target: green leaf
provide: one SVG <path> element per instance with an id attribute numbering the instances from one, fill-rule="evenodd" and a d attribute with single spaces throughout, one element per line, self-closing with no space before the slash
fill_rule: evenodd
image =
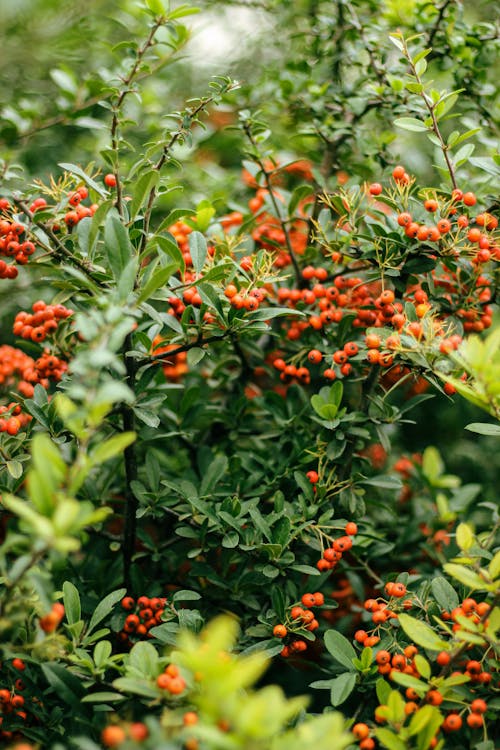
<path id="1" fill-rule="evenodd" d="M 96 643 L 94 650 L 93 657 L 96 667 L 101 668 L 105 665 L 109 658 L 112 652 L 112 646 L 110 641 L 105 640 L 101 640 Z"/>
<path id="2" fill-rule="evenodd" d="M 386 705 L 389 698 L 391 692 L 391 688 L 387 681 L 382 678 L 378 678 L 376 682 L 376 694 L 380 705 Z"/>
<path id="3" fill-rule="evenodd" d="M 440 638 L 429 625 L 402 612 L 399 616 L 399 623 L 405 632 L 413 642 L 427 649 L 438 651 L 447 648 L 447 643 Z"/>
<path id="4" fill-rule="evenodd" d="M 160 16 L 164 14 L 166 10 L 164 3 L 160 0 L 145 0 L 145 3 L 148 9 L 154 13 Z"/>
<path id="5" fill-rule="evenodd" d="M 398 672 L 394 670 L 391 674 L 391 679 L 395 682 L 405 687 L 413 688 L 417 692 L 420 697 L 423 697 L 427 692 L 429 688 L 427 684 L 416 678 L 411 675 L 402 672 Z"/>
<path id="6" fill-rule="evenodd" d="M 500 576 L 500 549 L 494 556 L 490 562 L 488 568 L 488 572 L 492 579 L 495 580 Z"/>
<path id="7" fill-rule="evenodd" d="M 424 475 L 432 485 L 444 471 L 445 467 L 439 452 L 434 446 L 428 446 L 424 451 L 422 459 L 422 470 Z"/>
<path id="8" fill-rule="evenodd" d="M 131 220 L 134 220 L 141 209 L 143 204 L 150 194 L 156 187 L 159 181 L 159 172 L 156 170 L 150 170 L 137 179 L 134 179 L 134 186 L 132 200 L 129 204 L 129 212 Z"/>
<path id="9" fill-rule="evenodd" d="M 158 670 L 159 654 L 152 644 L 148 642 L 140 641 L 131 648 L 127 668 L 127 675 L 134 675 L 143 676 L 150 679 L 156 677 Z"/>
<path id="10" fill-rule="evenodd" d="M 121 454 L 125 449 L 135 441 L 137 436 L 135 432 L 124 432 L 110 438 L 99 445 L 89 454 L 92 464 L 95 465 L 103 463 L 111 458 Z"/>
<path id="11" fill-rule="evenodd" d="M 81 617 L 81 604 L 78 590 L 71 582 L 65 581 L 63 585 L 63 598 L 66 620 L 71 625 L 80 621 Z"/>
<path id="12" fill-rule="evenodd" d="M 89 187 L 97 193 L 103 198 L 107 196 L 107 192 L 102 186 L 97 183 L 91 178 L 79 167 L 71 163 L 58 163 L 58 166 L 64 170 L 78 177 L 84 181 L 88 187 Z"/>
<path id="13" fill-rule="evenodd" d="M 81 699 L 83 703 L 112 703 L 124 700 L 126 699 L 126 697 L 118 693 L 107 691 L 103 691 L 101 692 L 93 693 L 86 695 Z"/>
<path id="14" fill-rule="evenodd" d="M 224 455 L 220 455 L 215 457 L 206 470 L 202 478 L 200 489 L 200 495 L 205 495 L 211 492 L 218 482 L 223 479 L 228 469 L 228 458 Z"/>
<path id="15" fill-rule="evenodd" d="M 334 659 L 353 672 L 354 668 L 352 661 L 357 655 L 355 649 L 347 638 L 340 633 L 334 630 L 329 630 L 325 632 L 324 640 L 325 646 Z"/>
<path id="16" fill-rule="evenodd" d="M 423 679 L 428 680 L 431 675 L 431 668 L 429 663 L 424 657 L 417 653 L 414 658 L 415 664 L 417 668 L 418 673 L 422 676 Z"/>
<path id="17" fill-rule="evenodd" d="M 196 273 L 200 273 L 204 266 L 207 254 L 207 243 L 205 237 L 198 231 L 193 231 L 189 236 L 189 247 L 194 269 Z"/>
<path id="18" fill-rule="evenodd" d="M 409 117 L 402 117 L 394 120 L 394 125 L 401 128 L 409 131 L 418 132 L 424 132 L 428 130 L 426 126 L 422 121 L 415 118 Z"/>
<path id="19" fill-rule="evenodd" d="M 414 717 L 424 711 L 425 725 L 419 730 L 417 740 L 417 750 L 427 750 L 430 746 L 438 730 L 442 724 L 444 718 L 440 711 L 436 707 L 430 706 L 423 706 L 414 716 Z"/>
<path id="20" fill-rule="evenodd" d="M 107 214 L 104 227 L 105 250 L 111 270 L 116 281 L 119 280 L 125 268 L 132 258 L 133 251 L 128 232 L 121 219 L 117 211 L 114 207 Z"/>
<path id="21" fill-rule="evenodd" d="M 201 599 L 201 595 L 197 592 L 190 590 L 179 590 L 174 593 L 172 597 L 172 602 L 183 601 L 192 601 Z"/>
<path id="22" fill-rule="evenodd" d="M 382 746 L 388 748 L 388 750 L 406 750 L 407 746 L 405 742 L 401 739 L 388 728 L 377 728 L 375 731 L 375 735 Z"/>
<path id="23" fill-rule="evenodd" d="M 112 686 L 124 692 L 148 698 L 157 699 L 159 698 L 159 689 L 152 686 L 148 680 L 128 677 L 122 677 L 113 681 Z"/>
<path id="24" fill-rule="evenodd" d="M 500 425 L 496 424 L 488 423 L 470 423 L 464 428 L 470 431 L 483 435 L 496 436 L 500 436 Z"/>
<path id="25" fill-rule="evenodd" d="M 313 187 L 309 185 L 300 185 L 293 190 L 292 195 L 288 204 L 288 211 L 290 216 L 293 216 L 298 205 L 302 200 L 313 192 Z"/>
<path id="26" fill-rule="evenodd" d="M 394 490 L 398 490 L 402 489 L 402 482 L 400 478 L 395 476 L 381 475 L 376 476 L 360 480 L 359 480 L 358 484 L 373 486 L 378 487 L 383 489 Z"/>
<path id="27" fill-rule="evenodd" d="M 485 581 L 474 571 L 462 565 L 453 563 L 448 563 L 443 566 L 446 573 L 457 580 L 470 589 L 477 590 L 485 590 Z"/>
<path id="28" fill-rule="evenodd" d="M 474 542 L 474 534 L 472 529 L 469 524 L 462 522 L 457 526 L 456 531 L 456 540 L 457 544 L 462 551 L 467 551 L 473 546 Z"/>
<path id="29" fill-rule="evenodd" d="M 8 472 L 14 479 L 18 479 L 22 476 L 23 472 L 23 466 L 21 462 L 17 460 L 10 460 L 5 463 Z"/>
<path id="30" fill-rule="evenodd" d="M 212 205 L 209 200 L 203 200 L 197 205 L 196 212 L 196 224 L 200 232 L 206 232 L 211 220 L 215 214 L 215 209 Z"/>
<path id="31" fill-rule="evenodd" d="M 443 576 L 438 576 L 431 581 L 431 591 L 437 603 L 443 611 L 450 612 L 459 605 L 459 598 L 457 593 L 448 581 Z"/>
<path id="32" fill-rule="evenodd" d="M 93 629 L 106 617 L 111 613 L 115 605 L 119 601 L 126 595 L 126 588 L 121 588 L 110 593 L 98 604 L 92 616 L 88 626 L 86 634 L 90 634 Z"/>
<path id="33" fill-rule="evenodd" d="M 81 679 L 75 675 L 71 673 L 67 667 L 60 664 L 52 663 L 42 663 L 41 668 L 48 682 L 58 696 L 66 703 L 76 710 L 80 716 L 80 706 L 83 695 L 85 691 Z"/>
<path id="34" fill-rule="evenodd" d="M 401 40 L 394 35 L 389 35 L 389 38 L 395 47 L 396 46 L 399 51 L 403 52 L 404 50 L 404 46 Z"/>
<path id="35" fill-rule="evenodd" d="M 172 263 L 162 267 L 156 268 L 140 291 L 136 304 L 140 304 L 148 300 L 160 287 L 164 287 L 169 279 L 178 269 L 177 263 Z"/>
<path id="36" fill-rule="evenodd" d="M 331 687 L 330 699 L 332 706 L 338 706 L 345 702 L 354 689 L 357 679 L 355 673 L 348 672 L 338 676 L 338 677 L 332 680 Z"/>

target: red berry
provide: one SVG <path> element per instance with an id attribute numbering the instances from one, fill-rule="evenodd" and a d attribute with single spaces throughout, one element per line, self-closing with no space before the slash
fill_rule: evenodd
<path id="1" fill-rule="evenodd" d="M 115 187 L 117 183 L 117 180 L 115 175 L 111 173 L 104 175 L 104 184 L 108 187 Z"/>

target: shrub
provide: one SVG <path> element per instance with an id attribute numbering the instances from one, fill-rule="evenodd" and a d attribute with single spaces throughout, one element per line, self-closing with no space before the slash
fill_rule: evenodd
<path id="1" fill-rule="evenodd" d="M 179 21 L 194 9 L 148 0 L 149 27 L 142 42 L 132 44 L 118 81 L 108 81 L 101 102 L 109 127 L 108 143 L 87 167 L 63 160 L 58 177 L 11 183 L 14 167 L 6 165 L 0 224 L 0 283 L 24 300 L 0 349 L 0 386 L 2 639 L 1 736 L 14 747 L 112 747 L 280 749 L 328 742 L 329 747 L 389 748 L 470 747 L 491 750 L 497 679 L 500 559 L 497 508 L 478 484 L 448 472 L 440 450 L 431 444 L 411 456 L 401 448 L 403 427 L 428 399 L 466 399 L 498 420 L 498 329 L 492 328 L 500 255 L 497 206 L 491 194 L 491 177 L 498 177 L 498 154 L 472 157 L 477 118 L 489 138 L 495 127 L 482 55 L 495 44 L 490 24 L 469 27 L 470 47 L 457 44 L 465 25 L 449 2 L 437 10 L 413 3 L 411 13 L 418 34 L 391 30 L 397 8 L 388 2 L 377 21 L 375 4 L 312 4 L 301 40 L 306 42 L 303 62 L 291 58 L 271 79 L 276 95 L 259 113 L 252 104 L 266 89 L 262 83 L 251 90 L 228 77 L 215 76 L 203 97 L 190 99 L 138 148 L 138 127 L 128 119 L 127 105 L 163 60 L 163 45 L 178 50 L 187 36 Z M 205 122 L 228 108 L 242 148 L 242 184 L 224 198 L 210 193 L 207 179 L 178 204 L 178 165 Z M 455 80 L 477 71 L 485 90 L 435 88 L 432 77 L 448 69 Z M 500 428 L 493 420 L 469 423 L 469 430 L 495 439 Z M 411 169 L 430 146 L 436 168 Z M 394 159 L 394 128 L 411 134 Z M 282 16 L 293 34 L 298 18 L 285 3 Z M 336 21 L 340 33 L 333 39 L 325 33 Z M 358 53 L 351 70 L 343 59 Z M 448 125 L 456 107 L 460 124 Z M 185 184 L 196 183 L 196 166 Z"/>

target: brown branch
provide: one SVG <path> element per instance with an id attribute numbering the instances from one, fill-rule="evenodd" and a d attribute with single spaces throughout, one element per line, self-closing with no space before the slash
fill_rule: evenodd
<path id="1" fill-rule="evenodd" d="M 243 126 L 244 131 L 253 147 L 255 151 L 253 158 L 260 168 L 263 174 L 266 185 L 275 213 L 285 237 L 285 242 L 294 270 L 298 287 L 302 288 L 304 283 L 295 253 L 292 247 L 287 225 L 281 217 L 280 211 L 275 194 L 273 189 L 271 177 L 272 172 L 267 170 L 263 161 L 258 152 L 257 144 L 253 136 L 249 123 L 245 122 Z"/>
<path id="2" fill-rule="evenodd" d="M 444 157 L 451 180 L 453 188 L 457 189 L 457 183 L 453 165 L 450 159 L 447 146 L 441 133 L 435 113 L 435 109 L 438 102 L 434 103 L 430 102 L 424 90 L 424 84 L 417 70 L 410 54 L 405 39 L 402 40 L 403 48 L 403 52 L 408 61 L 414 78 L 422 87 L 421 95 L 432 120 L 432 129 L 434 133 L 439 141 L 440 147 Z"/>
<path id="3" fill-rule="evenodd" d="M 120 109 L 126 97 L 131 91 L 130 86 L 136 75 L 139 67 L 147 51 L 154 44 L 154 37 L 159 28 L 164 24 L 165 20 L 162 16 L 153 25 L 147 38 L 137 52 L 135 60 L 129 73 L 123 80 L 123 87 L 113 108 L 113 113 L 111 125 L 111 148 L 115 155 L 116 161 L 113 172 L 116 179 L 116 196 L 115 205 L 121 217 L 123 218 L 122 186 L 118 166 L 119 142 L 118 134 Z"/>

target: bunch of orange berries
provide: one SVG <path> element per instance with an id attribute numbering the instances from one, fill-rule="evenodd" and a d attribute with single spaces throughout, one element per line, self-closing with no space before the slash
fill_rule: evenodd
<path id="1" fill-rule="evenodd" d="M 123 627 L 119 635 L 120 640 L 126 644 L 131 645 L 131 637 L 137 637 L 141 638 L 148 636 L 150 629 L 158 625 L 162 622 L 162 618 L 167 601 L 166 597 L 148 597 L 143 595 L 137 598 L 137 600 L 130 596 L 124 597 L 121 602 L 122 608 L 128 613 L 125 619 Z"/>
<path id="2" fill-rule="evenodd" d="M 177 382 L 188 372 L 187 357 L 187 352 L 180 352 L 163 360 L 162 368 L 166 379 L 172 382 Z M 178 348 L 175 344 L 162 345 L 163 340 L 160 334 L 153 341 L 153 355 L 160 355 L 165 354 Z"/>
<path id="3" fill-rule="evenodd" d="M 32 306 L 32 313 L 21 311 L 16 315 L 13 327 L 13 333 L 22 338 L 38 343 L 43 342 L 47 336 L 54 333 L 57 329 L 60 322 L 65 319 L 73 315 L 73 310 L 66 308 L 63 304 L 51 305 L 47 305 L 43 300 L 38 300 Z"/>
<path id="4" fill-rule="evenodd" d="M 55 602 L 52 607 L 50 612 L 40 618 L 39 623 L 41 629 L 48 634 L 55 632 L 55 631 L 63 619 L 65 613 L 65 609 L 63 604 L 59 602 Z"/>
<path id="5" fill-rule="evenodd" d="M 0 198 L 0 255 L 6 258 L 11 258 L 19 265 L 24 265 L 28 262 L 29 258 L 35 251 L 35 244 L 29 240 L 25 239 L 26 231 L 25 225 L 15 219 L 13 215 L 13 209 L 9 201 L 5 198 Z M 15 279 L 19 273 L 14 263 L 10 264 L 5 261 L 0 257 L 0 279 Z"/>

